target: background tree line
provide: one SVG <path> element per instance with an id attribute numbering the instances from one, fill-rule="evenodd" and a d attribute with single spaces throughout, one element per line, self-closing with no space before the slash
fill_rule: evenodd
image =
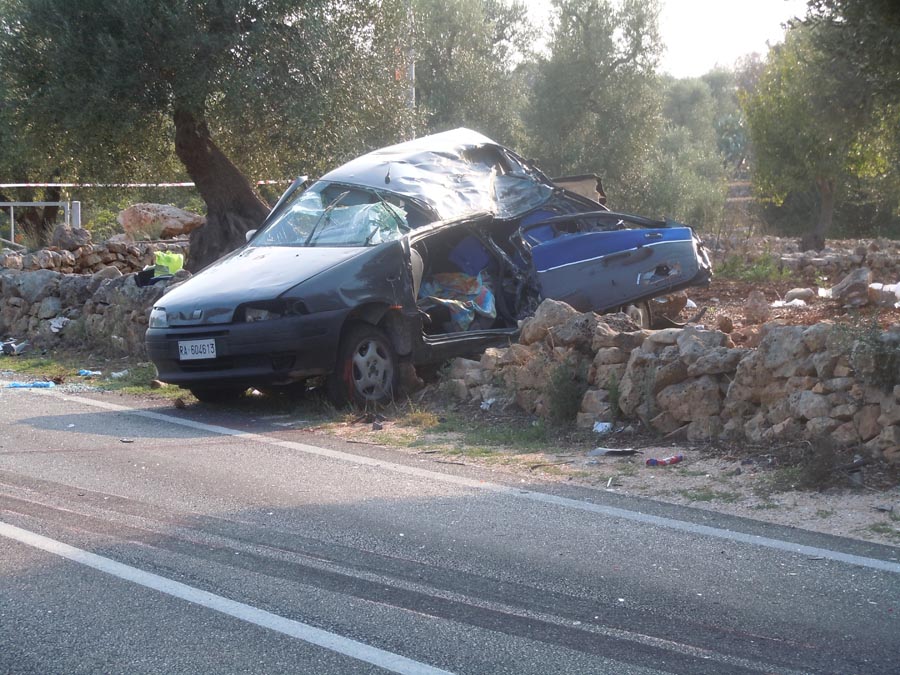
<path id="1" fill-rule="evenodd" d="M 766 55 L 690 80 L 660 76 L 659 0 L 554 0 L 550 32 L 530 24 L 524 4 L 516 0 L 89 0 L 0 0 L 0 182 L 194 180 L 210 221 L 192 240 L 195 269 L 242 242 L 245 231 L 258 225 L 276 194 L 257 191 L 256 179 L 318 174 L 361 152 L 410 137 L 461 126 L 472 127 L 534 159 L 551 174 L 598 173 L 616 209 L 663 215 L 706 229 L 721 228 L 728 182 L 750 178 L 763 217 L 778 233 L 805 235 L 808 245 L 819 247 L 827 236 L 900 233 L 900 85 L 900 11 L 892 0 L 810 0 L 808 12 L 790 27 L 786 41 Z M 160 199 L 160 191 L 105 192 L 94 200 L 95 215 L 123 200 Z M 22 227 L 37 241 L 44 235 L 40 217 L 23 213 Z M 406 73 L 412 59 L 415 66 L 416 108 L 410 108 Z M 0 200 L 42 197 L 39 190 L 0 193 Z"/>

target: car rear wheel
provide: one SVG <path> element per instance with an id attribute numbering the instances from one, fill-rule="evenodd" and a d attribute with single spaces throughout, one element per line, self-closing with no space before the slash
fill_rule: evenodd
<path id="1" fill-rule="evenodd" d="M 642 329 L 652 329 L 653 319 L 649 302 L 645 301 L 628 305 L 624 308 L 624 312 Z"/>
<path id="2" fill-rule="evenodd" d="M 329 395 L 336 404 L 341 405 L 348 403 L 358 407 L 388 403 L 393 400 L 394 391 L 397 387 L 399 370 L 397 356 L 390 341 L 384 333 L 376 327 L 368 324 L 355 324 L 349 328 L 342 339 L 334 372 L 329 376 L 328 383 Z"/>
<path id="3" fill-rule="evenodd" d="M 190 392 L 200 401 L 206 403 L 225 403 L 234 401 L 241 397 L 246 390 L 246 387 L 242 388 L 234 386 L 215 387 L 201 386 L 189 388 Z"/>

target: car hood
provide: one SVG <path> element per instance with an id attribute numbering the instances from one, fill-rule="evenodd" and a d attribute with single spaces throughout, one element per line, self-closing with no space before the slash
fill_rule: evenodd
<path id="1" fill-rule="evenodd" d="M 297 285 L 367 250 L 359 247 L 336 248 L 314 247 L 261 247 L 247 246 L 213 264 L 170 291 L 154 304 L 166 309 L 170 326 L 230 323 L 237 306 L 250 302 L 275 299 Z"/>

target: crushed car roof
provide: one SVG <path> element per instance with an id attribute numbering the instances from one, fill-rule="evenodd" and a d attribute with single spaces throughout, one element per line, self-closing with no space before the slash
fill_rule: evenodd
<path id="1" fill-rule="evenodd" d="M 520 215 L 546 201 L 552 193 L 554 186 L 538 171 L 525 165 L 511 152 L 485 136 L 469 129 L 460 128 L 379 149 L 357 158 L 324 175 L 321 180 L 363 186 L 420 200 L 432 208 L 441 219 L 457 218 L 476 213 L 491 212 L 502 219 Z"/>

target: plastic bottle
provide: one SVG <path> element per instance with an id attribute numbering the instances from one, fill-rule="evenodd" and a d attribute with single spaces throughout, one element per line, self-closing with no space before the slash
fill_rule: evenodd
<path id="1" fill-rule="evenodd" d="M 684 454 L 678 454 L 676 455 L 660 459 L 651 458 L 646 460 L 646 466 L 662 466 L 674 464 L 680 462 L 684 460 Z"/>

